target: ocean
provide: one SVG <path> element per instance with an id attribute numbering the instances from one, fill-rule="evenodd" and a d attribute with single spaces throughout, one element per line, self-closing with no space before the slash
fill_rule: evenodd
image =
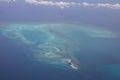
<path id="1" fill-rule="evenodd" d="M 19 23 L 21 24 L 15 23 L 10 23 L 8 24 L 1 24 L 0 27 L 0 80 L 120 80 L 120 35 L 118 32 L 97 26 L 83 24 L 79 24 L 75 23 L 74 24 L 62 23 L 39 23 L 35 24 L 27 23 Z M 68 64 L 67 63 L 67 59 L 71 59 L 73 64 L 79 68 L 75 69 Z"/>

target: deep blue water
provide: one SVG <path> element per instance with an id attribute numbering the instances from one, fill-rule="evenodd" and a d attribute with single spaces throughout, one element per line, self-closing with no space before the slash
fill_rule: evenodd
<path id="1" fill-rule="evenodd" d="M 120 63 L 120 42 L 120 38 L 93 38 L 80 34 L 82 35 L 77 35 L 72 37 L 77 38 L 78 38 L 78 42 L 83 42 L 79 44 L 81 45 L 81 46 L 79 51 L 76 51 L 75 57 L 78 59 L 80 66 L 80 70 L 78 71 L 73 70 L 68 68 L 68 69 L 61 68 L 59 67 L 60 66 L 56 67 L 53 65 L 51 65 L 32 60 L 29 54 L 32 53 L 27 49 L 25 48 L 28 46 L 22 45 L 17 41 L 6 37 L 2 35 L 0 35 L 0 80 L 120 80 L 120 76 L 119 78 L 120 72 L 120 67 L 119 69 Z M 27 34 L 24 35 L 31 39 L 31 38 L 32 37 Z M 108 68 L 105 66 L 109 66 L 112 65 L 114 66 L 111 68 L 108 67 Z M 112 74 L 114 72 L 115 75 L 116 73 L 116 76 Z M 33 42 L 35 38 L 36 39 L 39 39 L 34 37 Z M 118 68 L 117 70 L 113 70 L 116 68 Z M 81 38 L 79 38 L 79 36 L 83 37 Z M 33 34 L 36 35 L 37 35 L 37 33 Z M 119 67 L 116 67 L 117 66 Z"/>

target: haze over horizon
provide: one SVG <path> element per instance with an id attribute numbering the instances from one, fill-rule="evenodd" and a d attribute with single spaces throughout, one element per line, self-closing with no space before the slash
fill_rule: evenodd
<path id="1" fill-rule="evenodd" d="M 81 0 L 0 0 L 0 22 L 3 23 L 9 22 L 14 23 L 32 23 L 36 22 L 53 23 L 80 23 L 93 25 L 97 26 L 104 27 L 112 29 L 114 28 L 117 31 L 119 29 L 120 21 L 120 1 L 118 0 Z"/>

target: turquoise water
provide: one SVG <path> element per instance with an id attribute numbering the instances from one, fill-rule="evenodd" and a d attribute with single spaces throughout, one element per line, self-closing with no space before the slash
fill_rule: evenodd
<path id="1" fill-rule="evenodd" d="M 16 45 L 22 47 L 20 48 L 24 48 L 25 51 L 23 51 L 24 55 L 24 59 L 27 59 L 29 64 L 30 63 L 36 66 L 38 70 L 40 69 L 39 65 L 46 66 L 50 69 L 51 67 L 51 73 L 53 69 L 53 72 L 59 73 L 59 71 L 65 71 L 65 75 L 70 77 L 70 80 L 72 80 L 72 76 L 70 76 L 70 73 L 73 74 L 73 78 L 75 79 L 92 80 L 119 80 L 120 78 L 120 37 L 119 33 L 117 33 L 111 30 L 104 29 L 102 28 L 89 25 L 71 24 L 63 24 L 59 23 L 53 24 L 48 23 L 50 24 L 13 24 L 3 25 L 6 27 L 1 27 L 0 30 L 0 35 L 12 42 Z M 67 63 L 68 58 L 69 59 L 73 60 L 71 61 L 79 68 L 76 70 L 72 69 Z M 14 53 L 9 52 L 12 56 Z M 19 57 L 19 61 L 23 61 Z M 53 80 L 55 80 L 58 78 L 53 78 Z M 66 74 L 69 73 L 68 75 Z"/>

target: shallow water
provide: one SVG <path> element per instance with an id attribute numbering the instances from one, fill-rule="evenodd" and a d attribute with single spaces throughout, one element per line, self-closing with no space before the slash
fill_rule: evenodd
<path id="1" fill-rule="evenodd" d="M 120 37 L 119 33 L 116 33 L 112 31 L 89 25 L 71 24 L 62 24 L 60 23 L 52 24 L 48 23 L 50 24 L 10 24 L 6 25 L 4 24 L 5 27 L 0 27 L 0 35 L 1 43 L 0 47 L 2 48 L 0 51 L 2 54 L 0 55 L 2 60 L 0 61 L 2 64 L 1 68 L 2 72 L 0 73 L 1 75 L 1 79 L 7 80 L 6 76 L 11 79 L 14 80 L 19 80 L 23 79 L 36 80 L 41 79 L 46 80 L 50 79 L 55 80 L 61 79 L 66 80 L 64 79 L 72 80 L 76 79 L 89 80 L 119 80 L 120 78 L 119 68 L 120 64 L 120 48 Z M 66 64 L 66 59 L 72 59 L 73 63 L 77 65 L 79 69 L 78 70 L 74 70 Z M 54 73 L 52 74 L 49 73 Z M 46 77 L 47 74 L 47 79 Z"/>

